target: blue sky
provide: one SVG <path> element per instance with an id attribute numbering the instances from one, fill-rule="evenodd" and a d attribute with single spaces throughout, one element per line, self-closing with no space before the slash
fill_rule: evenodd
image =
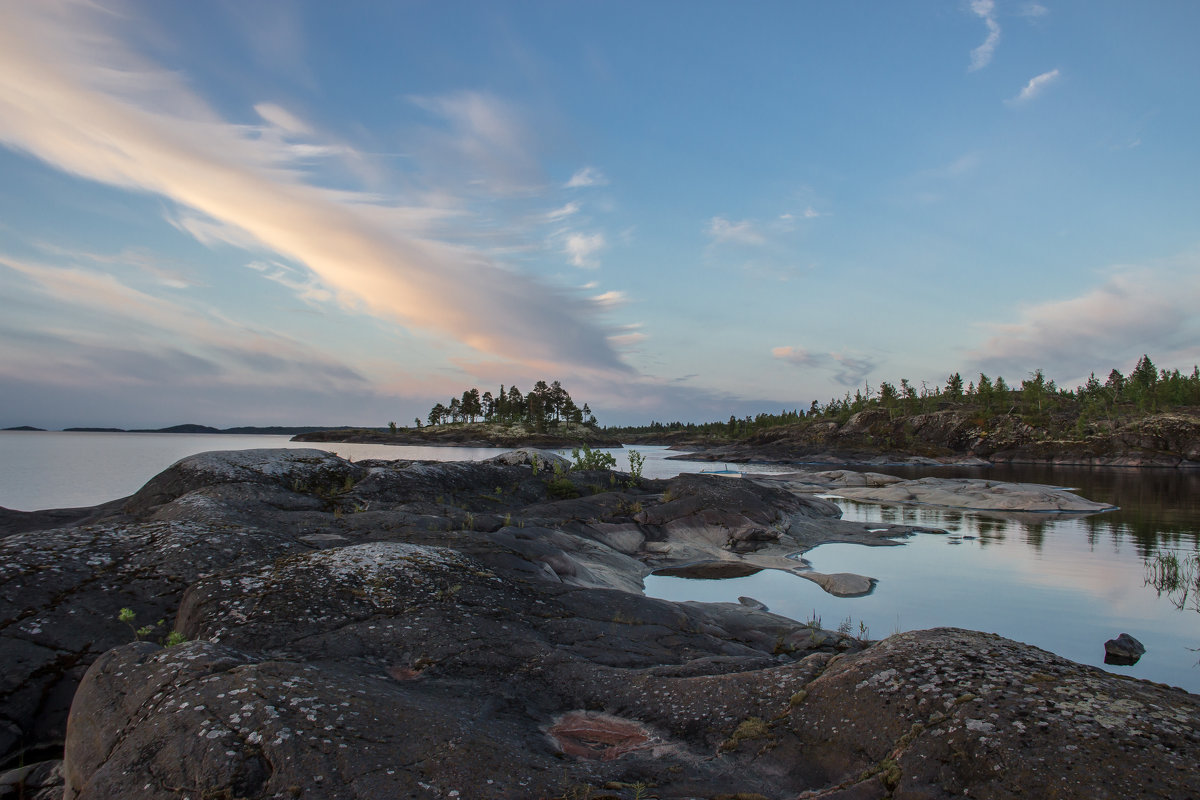
<path id="1" fill-rule="evenodd" d="M 463 390 L 558 379 L 607 424 L 708 419 L 801 407 L 887 380 L 941 383 L 950 371 L 1019 380 L 1038 367 L 1065 386 L 1150 353 L 1159 366 L 1190 370 L 1200 354 L 1200 62 L 1194 43 L 1200 4 L 1181 2 L 718 3 L 714 2 L 188 3 L 0 0 L 0 425 L 402 424 Z"/>

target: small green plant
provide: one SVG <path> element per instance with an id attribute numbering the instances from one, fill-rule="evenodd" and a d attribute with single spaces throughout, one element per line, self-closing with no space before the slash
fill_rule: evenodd
<path id="1" fill-rule="evenodd" d="M 138 641 L 150 635 L 154 631 L 155 625 L 147 625 L 140 627 L 135 626 L 136 614 L 131 608 L 125 607 L 120 609 L 117 619 L 129 627 Z M 164 621 L 159 619 L 158 625 L 162 625 Z"/>
<path id="2" fill-rule="evenodd" d="M 613 469 L 616 465 L 616 458 L 610 453 L 592 450 L 587 444 L 572 449 L 572 456 L 574 460 L 574 468 L 578 470 L 588 470 Z"/>
<path id="3" fill-rule="evenodd" d="M 675 498 L 674 492 L 670 489 L 666 489 L 662 494 L 662 502 L 667 503 L 672 502 Z"/>
<path id="4" fill-rule="evenodd" d="M 538 473 L 539 469 L 539 462 L 537 454 L 533 453 L 530 457 L 530 462 L 532 470 L 532 473 L 535 477 Z"/>
<path id="5" fill-rule="evenodd" d="M 849 616 L 840 622 L 837 628 L 838 633 L 844 636 L 849 636 L 853 628 L 852 618 Z"/>
<path id="6" fill-rule="evenodd" d="M 506 514 L 503 520 L 503 527 L 510 527 L 512 524 L 512 518 L 511 513 L 506 513 Z"/>
<path id="7" fill-rule="evenodd" d="M 864 640 L 869 639 L 869 627 L 865 625 L 865 621 L 860 620 L 859 627 L 859 639 Z"/>
<path id="8" fill-rule="evenodd" d="M 634 450 L 630 450 L 628 454 L 630 478 L 627 485 L 631 488 L 636 487 L 642 476 L 645 458 L 639 451 Z"/>
<path id="9" fill-rule="evenodd" d="M 470 512 L 465 513 L 462 530 L 469 531 L 473 530 L 475 519 L 474 514 Z"/>
<path id="10" fill-rule="evenodd" d="M 804 624 L 812 630 L 821 630 L 821 618 L 814 609 L 809 619 Z"/>
<path id="11" fill-rule="evenodd" d="M 127 625 L 133 633 L 137 642 L 150 637 L 156 630 L 165 626 L 165 619 L 160 619 L 153 624 L 144 625 L 139 627 L 135 625 L 136 613 L 130 608 L 124 607 L 119 610 L 117 617 L 119 621 Z M 171 647 L 187 641 L 186 637 L 178 631 L 171 631 L 165 638 L 160 640 L 160 644 L 166 647 Z"/>

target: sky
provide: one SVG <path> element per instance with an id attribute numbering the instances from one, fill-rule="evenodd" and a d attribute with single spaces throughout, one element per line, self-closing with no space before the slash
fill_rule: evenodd
<path id="1" fill-rule="evenodd" d="M 902 379 L 935 387 L 954 371 L 1018 382 L 1040 367 L 1063 387 L 1131 366 L 1146 352 L 1158 366 L 1189 371 L 1200 359 L 1200 3 L 1182 2 L 953 0 L 917 3 L 721 2 L 246 2 L 165 3 L 142 0 L 0 0 L 0 425 L 155 427 L 191 422 L 213 425 L 406 425 L 462 391 L 558 380 L 605 425 L 709 420 L 799 408 Z"/>

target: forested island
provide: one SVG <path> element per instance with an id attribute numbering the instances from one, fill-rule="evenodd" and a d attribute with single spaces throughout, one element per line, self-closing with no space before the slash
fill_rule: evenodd
<path id="1" fill-rule="evenodd" d="M 950 374 L 945 385 L 917 387 L 904 378 L 897 385 L 884 381 L 875 390 L 869 385 L 823 404 L 813 400 L 808 409 L 768 413 L 701 424 L 652 422 L 647 426 L 602 428 L 625 443 L 665 444 L 696 451 L 687 457 L 718 461 L 814 461 L 826 463 L 919 460 L 1002 462 L 1044 462 L 1096 465 L 1155 466 L 1200 466 L 1200 369 L 1194 367 L 1190 374 L 1156 368 L 1149 356 L 1143 356 L 1128 376 L 1113 368 L 1103 382 L 1093 373 L 1084 384 L 1074 389 L 1060 388 L 1038 368 L 1017 386 L 983 374 L 966 382 L 959 372 Z"/>
<path id="2" fill-rule="evenodd" d="M 579 445 L 621 447 L 619 439 L 598 429 L 596 418 L 587 403 L 578 405 L 560 382 L 539 380 L 528 394 L 523 394 L 517 386 L 500 386 L 496 394 L 473 387 L 444 403 L 438 402 L 429 410 L 424 424 L 420 418 L 414 419 L 415 427 L 403 428 L 391 421 L 386 429 L 342 429 L 303 434 L 294 437 L 293 441 L 423 445 L 520 447 L 569 447 Z"/>

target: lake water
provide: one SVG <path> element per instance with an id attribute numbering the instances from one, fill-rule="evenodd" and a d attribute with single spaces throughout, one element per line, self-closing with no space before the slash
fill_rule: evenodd
<path id="1" fill-rule="evenodd" d="M 196 434 L 0 431 L 0 506 L 23 511 L 90 506 L 133 494 L 154 476 L 185 456 L 205 451 L 262 448 L 321 448 L 347 459 L 481 460 L 505 452 L 510 448 L 484 448 L 293 442 L 281 435 Z M 715 468 L 710 464 L 664 460 L 675 453 L 664 447 L 635 446 L 646 458 L 643 475 L 655 478 Z M 628 470 L 628 450 L 611 449 L 619 469 Z"/>
<path id="2" fill-rule="evenodd" d="M 1144 557 L 1162 548 L 1190 554 L 1200 549 L 1200 474 L 1179 470 L 1087 470 L 1042 467 L 972 468 L 877 468 L 902 477 L 979 477 L 1073 487 L 1081 496 L 1122 507 L 1119 511 L 1077 519 L 1026 520 L 1002 519 L 925 507 L 891 507 L 838 501 L 847 519 L 911 524 L 946 530 L 947 534 L 918 534 L 897 547 L 871 548 L 837 543 L 814 548 L 805 556 L 819 572 L 856 572 L 879 580 L 873 593 L 862 598 L 834 598 L 810 581 L 770 570 L 746 578 L 706 581 L 651 576 L 646 580 L 647 595 L 676 600 L 736 601 L 739 596 L 755 597 L 776 612 L 804 621 L 816 616 L 830 629 L 849 619 L 851 629 L 877 639 L 897 631 L 949 625 L 989 631 L 1061 654 L 1076 661 L 1200 692 L 1200 634 L 1200 614 L 1191 608 L 1180 610 L 1145 584 Z M 284 447 L 323 448 L 356 461 L 371 458 L 447 460 L 482 459 L 504 451 L 497 448 L 430 447 L 289 442 L 287 436 L 26 432 L 0 432 L 0 506 L 24 510 L 92 505 L 132 494 L 153 476 L 186 455 L 209 450 Z M 1121 632 L 1128 632 L 1146 644 L 1147 653 L 1134 667 L 1103 666 L 1103 642 Z M 660 477 L 721 467 L 713 464 L 665 460 L 675 454 L 663 447 L 635 446 L 646 457 L 645 476 Z M 613 450 L 619 468 L 628 469 L 627 450 Z"/>
<path id="3" fill-rule="evenodd" d="M 1182 609 L 1146 584 L 1145 556 L 1164 549 L 1184 555 L 1200 550 L 1200 474 L 1183 470 L 1079 469 L 1040 467 L 978 468 L 876 468 L 903 477 L 978 477 L 1070 487 L 1086 498 L 1121 506 L 1119 511 L 1079 518 L 1006 518 L 927 507 L 882 506 L 837 499 L 845 519 L 917 525 L 944 530 L 946 534 L 916 534 L 894 548 L 829 543 L 806 552 L 805 558 L 817 572 L 854 572 L 879 580 L 872 594 L 856 598 L 835 598 L 810 581 L 778 571 L 764 571 L 747 577 L 715 581 L 649 576 L 646 594 L 666 599 L 736 602 L 739 596 L 754 597 L 779 614 L 802 620 L 818 617 L 827 629 L 846 623 L 854 634 L 880 638 L 901 631 L 951 625 L 992 632 L 1060 654 L 1075 661 L 1200 692 L 1200 615 L 1192 605 Z M 1148 651 L 1135 666 L 1104 665 L 1103 642 L 1125 631 L 1141 641 Z"/>

